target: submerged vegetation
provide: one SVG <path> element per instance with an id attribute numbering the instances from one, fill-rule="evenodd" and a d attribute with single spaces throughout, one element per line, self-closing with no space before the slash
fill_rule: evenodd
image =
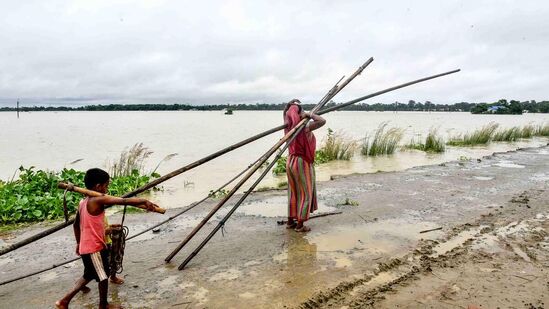
<path id="1" fill-rule="evenodd" d="M 469 133 L 452 137 L 447 144 L 453 146 L 464 146 L 485 145 L 493 141 L 496 142 L 513 142 L 522 139 L 528 139 L 537 136 L 549 136 L 549 125 L 545 124 L 537 125 L 529 124 L 522 127 L 517 126 L 505 129 L 505 128 L 498 130 L 499 125 L 495 123 L 491 123 L 481 128 Z"/>
<path id="2" fill-rule="evenodd" d="M 350 160 L 356 151 L 356 143 L 348 138 L 343 134 L 334 132 L 332 129 L 328 128 L 328 134 L 323 142 L 321 147 L 315 153 L 315 160 L 314 164 L 317 165 L 336 160 Z M 277 161 L 272 171 L 273 175 L 281 175 L 286 173 L 287 156 L 281 156 Z"/>
<path id="3" fill-rule="evenodd" d="M 315 155 L 315 161 L 319 164 L 335 160 L 350 160 L 354 154 L 356 149 L 356 143 L 340 133 L 334 133 L 333 129 L 328 128 L 328 134 L 320 149 L 319 149 Z"/>
<path id="4" fill-rule="evenodd" d="M 414 139 L 405 147 L 407 148 L 430 152 L 440 153 L 445 152 L 446 149 L 444 140 L 438 133 L 436 129 L 431 129 L 428 134 L 424 142 L 420 140 L 416 141 Z"/>
<path id="5" fill-rule="evenodd" d="M 449 140 L 447 144 L 453 146 L 466 146 L 483 145 L 487 144 L 491 141 L 494 134 L 499 125 L 495 123 L 490 123 L 470 133 L 466 133 L 462 135 L 461 134 L 453 137 Z"/>
<path id="6" fill-rule="evenodd" d="M 404 130 L 399 128 L 393 127 L 386 130 L 388 123 L 383 121 L 375 132 L 373 136 L 367 135 L 365 138 L 361 148 L 361 154 L 365 156 L 369 156 L 388 155 L 393 154 L 397 148 L 403 136 Z"/>
<path id="7" fill-rule="evenodd" d="M 60 171 L 52 171 L 38 170 L 32 167 L 27 168 L 20 166 L 18 179 L 14 179 L 4 182 L 0 180 L 0 223 L 6 224 L 57 219 L 63 217 L 63 191 L 57 188 L 58 182 L 69 182 L 84 188 L 84 179 L 85 171 L 64 168 Z M 152 153 L 141 144 L 137 144 L 128 151 L 124 151 L 117 162 L 107 169 L 111 174 L 111 182 L 109 188 L 109 194 L 116 196 L 122 195 L 144 185 L 160 175 L 155 172 L 147 173 L 143 172 L 143 161 Z M 69 193 L 66 197 L 69 214 L 75 213 L 81 195 L 74 193 Z"/>

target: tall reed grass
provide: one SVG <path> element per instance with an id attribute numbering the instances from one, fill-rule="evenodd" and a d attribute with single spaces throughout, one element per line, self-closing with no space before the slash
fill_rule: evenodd
<path id="1" fill-rule="evenodd" d="M 497 131 L 493 134 L 492 141 L 502 141 L 513 142 L 517 140 L 522 137 L 522 131 L 520 127 L 515 126 L 515 127 L 505 129 L 501 129 Z"/>
<path id="2" fill-rule="evenodd" d="M 397 148 L 403 136 L 403 130 L 399 128 L 393 127 L 386 130 L 388 123 L 383 121 L 378 127 L 373 136 L 367 134 L 362 145 L 361 150 L 361 154 L 365 156 L 371 156 L 386 155 L 393 154 Z"/>
<path id="3" fill-rule="evenodd" d="M 447 144 L 453 146 L 465 146 L 484 145 L 489 143 L 492 139 L 496 131 L 499 126 L 499 124 L 492 122 L 476 130 L 471 133 L 467 133 L 462 135 L 461 134 L 450 138 Z"/>
<path id="4" fill-rule="evenodd" d="M 534 134 L 537 136 L 542 136 L 549 137 L 549 124 L 539 124 L 536 129 Z"/>
<path id="5" fill-rule="evenodd" d="M 333 129 L 328 128 L 328 134 L 325 139 L 321 147 L 317 152 L 315 158 L 315 162 L 318 161 L 318 163 L 323 163 L 335 160 L 350 160 L 354 154 L 356 150 L 356 142 L 350 139 L 342 133 L 334 133 Z"/>
<path id="6" fill-rule="evenodd" d="M 444 139 L 439 135 L 437 129 L 431 129 L 428 134 L 424 142 L 420 140 L 416 141 L 414 139 L 405 147 L 408 148 L 415 149 L 428 152 L 440 153 L 445 152 L 446 148 Z"/>
<path id="7" fill-rule="evenodd" d="M 529 124 L 521 128 L 520 132 L 521 136 L 521 138 L 532 138 L 534 135 L 536 131 L 536 127 L 533 125 Z"/>
<path id="8" fill-rule="evenodd" d="M 121 152 L 119 159 L 111 164 L 108 168 L 111 177 L 116 177 L 127 176 L 131 175 L 134 170 L 138 170 L 139 174 L 144 174 L 144 163 L 147 158 L 153 153 L 150 149 L 144 146 L 143 143 L 137 143 L 129 149 Z"/>

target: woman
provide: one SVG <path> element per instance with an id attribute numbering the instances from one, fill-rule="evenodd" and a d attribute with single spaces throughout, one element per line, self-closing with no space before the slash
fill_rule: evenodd
<path id="1" fill-rule="evenodd" d="M 303 224 L 308 220 L 310 213 L 317 209 L 316 187 L 315 182 L 314 162 L 316 147 L 316 140 L 312 131 L 321 127 L 325 124 L 325 120 L 321 117 L 317 115 L 306 113 L 302 110 L 299 100 L 295 99 L 288 103 L 284 111 L 284 120 L 286 125 L 285 132 L 286 134 L 297 125 L 302 119 L 307 117 L 313 120 L 299 133 L 289 146 L 289 155 L 287 161 L 286 169 L 288 180 L 288 218 L 287 229 L 294 229 L 298 232 L 307 232 L 311 229 Z"/>

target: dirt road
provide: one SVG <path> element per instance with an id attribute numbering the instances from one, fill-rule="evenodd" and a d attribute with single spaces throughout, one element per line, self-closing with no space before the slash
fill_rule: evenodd
<path id="1" fill-rule="evenodd" d="M 254 193 L 242 208 L 228 221 L 223 236 L 220 232 L 201 253 L 181 272 L 177 267 L 217 221 L 210 224 L 168 265 L 163 262 L 164 257 L 182 240 L 212 206 L 211 202 L 175 220 L 156 233 L 148 233 L 127 244 L 123 276 L 127 282 L 120 286 L 111 286 L 109 293 L 112 300 L 129 308 L 275 308 L 291 307 L 314 308 L 466 308 L 471 305 L 480 308 L 546 308 L 549 303 L 548 261 L 549 191 L 549 146 L 497 154 L 477 160 L 468 160 L 415 168 L 404 171 L 338 177 L 319 184 L 320 212 L 343 211 L 340 215 L 328 216 L 309 221 L 312 231 L 303 235 L 276 225 L 286 212 L 285 190 Z M 49 272 L 0 287 L 0 308 L 48 308 L 67 291 L 81 274 L 81 263 L 77 262 Z M 74 242 L 71 231 L 68 229 L 0 258 L 0 276 L 6 279 L 74 257 Z M 132 231 L 138 231 L 163 218 L 155 214 L 131 215 L 127 222 Z M 98 302 L 97 290 L 92 286 L 92 293 L 75 297 L 73 307 L 93 308 Z M 44 226 L 36 226 L 2 237 L 8 243 L 39 231 Z M 439 227 L 443 229 L 425 233 L 420 231 Z M 114 216 L 109 219 L 115 224 L 120 217 Z"/>

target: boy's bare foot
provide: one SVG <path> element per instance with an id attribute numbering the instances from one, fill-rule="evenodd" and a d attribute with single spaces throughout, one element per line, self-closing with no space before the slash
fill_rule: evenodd
<path id="1" fill-rule="evenodd" d="M 89 287 L 85 286 L 83 286 L 80 290 L 81 292 L 85 294 L 90 292 L 91 290 Z"/>
<path id="2" fill-rule="evenodd" d="M 115 284 L 122 284 L 126 281 L 123 279 L 115 276 L 111 276 L 110 278 L 110 282 L 114 283 Z"/>
<path id="3" fill-rule="evenodd" d="M 303 225 L 304 226 L 299 227 L 301 228 L 296 228 L 295 231 L 298 232 L 307 232 L 311 231 L 311 228 L 308 227 Z"/>
<path id="4" fill-rule="evenodd" d="M 58 309 L 68 309 L 68 304 L 67 302 L 62 300 L 58 300 L 57 302 L 56 300 L 55 307 Z"/>

